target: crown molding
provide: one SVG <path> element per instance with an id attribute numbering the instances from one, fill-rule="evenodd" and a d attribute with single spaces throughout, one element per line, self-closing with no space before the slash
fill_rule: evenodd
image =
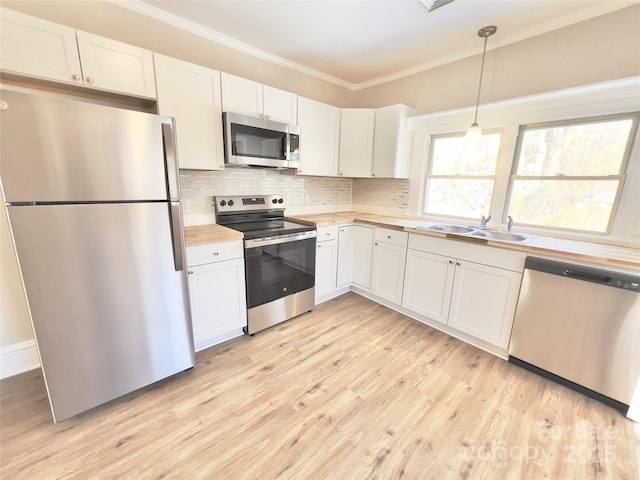
<path id="1" fill-rule="evenodd" d="M 353 91 L 358 85 L 291 61 L 247 44 L 220 33 L 179 17 L 137 0 L 107 0 L 108 2 L 134 12 L 162 22 L 201 37 L 274 64 L 285 67 Z"/>
<path id="2" fill-rule="evenodd" d="M 590 7 L 543 23 L 517 32 L 501 39 L 498 35 L 496 41 L 492 46 L 488 46 L 487 51 L 493 50 L 559 29 L 610 13 L 640 3 L 640 1 L 636 0 L 632 3 L 618 2 L 608 2 Z M 451 55 L 444 56 L 432 61 L 419 64 L 409 68 L 353 85 L 355 91 L 361 90 L 403 78 L 434 68 L 482 53 L 482 45 L 480 41 L 477 47 L 457 52 Z"/>
<path id="3" fill-rule="evenodd" d="M 353 83 L 294 62 L 239 41 L 215 31 L 179 17 L 137 0 L 106 0 L 110 3 L 151 18 L 252 56 L 353 91 L 361 90 L 404 78 L 431 69 L 482 53 L 482 45 L 461 51 L 366 81 L 358 83 Z M 503 38 L 497 37 L 493 45 L 486 49 L 489 51 L 597 17 L 640 3 L 640 0 L 635 0 L 628 2 L 616 1 L 606 2 L 551 20 L 527 29 L 522 30 Z"/>

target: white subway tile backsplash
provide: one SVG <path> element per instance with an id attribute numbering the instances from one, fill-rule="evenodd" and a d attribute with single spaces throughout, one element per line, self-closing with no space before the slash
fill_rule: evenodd
<path id="1" fill-rule="evenodd" d="M 187 214 L 208 214 L 213 215 L 214 211 L 212 197 L 216 195 L 270 194 L 279 194 L 283 196 L 287 205 L 292 207 L 330 205 L 351 204 L 352 190 L 352 180 L 343 178 L 298 176 L 293 174 L 263 169 L 242 169 L 230 168 L 223 171 L 202 171 L 180 170 L 181 191 L 183 200 L 183 211 Z"/>
<path id="2" fill-rule="evenodd" d="M 409 180 L 405 179 L 354 179 L 352 191 L 352 204 L 357 205 L 377 206 L 381 207 L 402 209 L 406 210 L 408 206 L 409 190 Z"/>

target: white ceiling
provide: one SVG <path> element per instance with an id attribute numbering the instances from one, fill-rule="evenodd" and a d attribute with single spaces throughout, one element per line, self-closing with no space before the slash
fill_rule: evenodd
<path id="1" fill-rule="evenodd" d="M 260 1 L 250 0 L 160 0 L 114 1 L 118 4 L 154 17 L 249 53 L 356 90 L 482 52 L 483 40 L 476 35 L 479 28 L 495 24 L 499 31 L 487 41 L 489 50 L 639 3 L 640 0 L 456 0 L 430 12 L 416 0 L 264 0 Z"/>

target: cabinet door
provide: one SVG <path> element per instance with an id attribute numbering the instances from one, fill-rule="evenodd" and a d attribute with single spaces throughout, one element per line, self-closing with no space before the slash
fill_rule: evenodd
<path id="1" fill-rule="evenodd" d="M 220 73 L 214 70 L 154 53 L 158 95 L 159 114 L 175 117 L 180 169 L 222 170 L 224 166 Z"/>
<path id="2" fill-rule="evenodd" d="M 301 162 L 297 172 L 304 175 L 337 176 L 338 172 L 338 159 L 340 116 L 340 109 L 336 107 L 302 97 L 298 97 L 298 122 L 301 129 L 300 148 L 300 156 Z"/>
<path id="3" fill-rule="evenodd" d="M 353 278 L 353 270 L 354 264 L 353 259 L 355 247 L 355 244 L 353 232 L 353 226 L 339 226 L 338 243 L 338 254 L 337 277 L 336 283 L 338 288 L 351 285 Z"/>
<path id="4" fill-rule="evenodd" d="M 377 109 L 375 115 L 375 134 L 374 138 L 372 176 L 376 177 L 393 178 L 409 178 L 412 132 L 406 127 L 406 118 L 409 108 L 404 105 L 393 105 L 391 106 Z"/>
<path id="5" fill-rule="evenodd" d="M 456 267 L 449 319 L 450 326 L 497 346 L 507 349 L 520 286 L 521 277 L 520 273 L 466 261 L 459 260 Z"/>
<path id="6" fill-rule="evenodd" d="M 73 28 L 47 21 L 7 9 L 1 9 L 0 22 L 0 68 L 5 71 L 51 80 L 82 85 L 82 74 L 75 32 Z"/>
<path id="7" fill-rule="evenodd" d="M 442 323 L 446 324 L 449 313 L 450 302 L 453 285 L 455 266 L 455 260 L 447 257 L 409 249 L 407 255 L 402 306 L 410 310 Z"/>
<path id="8" fill-rule="evenodd" d="M 329 240 L 316 243 L 316 269 L 315 290 L 316 304 L 321 303 L 322 298 L 332 294 L 336 289 L 337 265 L 337 240 Z"/>
<path id="9" fill-rule="evenodd" d="M 375 110 L 371 109 L 350 108 L 341 110 L 340 140 L 339 157 L 339 175 L 347 177 L 370 177 L 372 164 L 373 141 Z"/>
<path id="10" fill-rule="evenodd" d="M 235 259 L 220 262 L 190 267 L 188 271 L 191 310 L 195 348 L 198 351 L 237 335 L 241 333 L 241 329 L 246 326 L 246 309 L 244 271 L 244 259 Z"/>
<path id="11" fill-rule="evenodd" d="M 84 84 L 88 86 L 109 91 L 156 99 L 156 90 L 152 52 L 147 50 L 82 31 L 76 31 L 78 45 L 82 66 Z"/>
<path id="12" fill-rule="evenodd" d="M 339 227 L 338 247 L 337 288 L 355 284 L 363 288 L 368 289 L 370 284 L 371 268 L 371 262 L 373 242 L 373 228 L 356 225 L 349 225 Z"/>
<path id="13" fill-rule="evenodd" d="M 263 89 L 263 112 L 269 119 L 293 125 L 297 125 L 298 115 L 298 98 L 296 94 L 265 85 Z"/>
<path id="14" fill-rule="evenodd" d="M 401 304 L 402 298 L 406 253 L 407 251 L 406 246 L 401 246 L 383 242 L 374 242 L 372 260 L 371 287 L 371 292 L 376 295 L 397 304 Z"/>
<path id="15" fill-rule="evenodd" d="M 224 73 L 221 74 L 222 88 L 222 107 L 224 112 L 231 112 L 254 116 L 259 116 L 263 114 L 263 84 L 232 75 Z"/>

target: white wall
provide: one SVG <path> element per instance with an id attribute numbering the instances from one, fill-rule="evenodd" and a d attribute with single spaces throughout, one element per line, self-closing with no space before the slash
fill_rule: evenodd
<path id="1" fill-rule="evenodd" d="M 640 4 L 630 7 L 487 52 L 482 88 L 481 103 L 491 102 L 640 75 Z M 417 114 L 443 111 L 475 104 L 481 60 L 481 54 L 404 78 L 357 92 L 356 102 L 358 107 L 378 107 L 402 102 L 415 108 Z M 490 42 L 499 42 L 500 29 L 495 36 L 490 38 Z"/>

